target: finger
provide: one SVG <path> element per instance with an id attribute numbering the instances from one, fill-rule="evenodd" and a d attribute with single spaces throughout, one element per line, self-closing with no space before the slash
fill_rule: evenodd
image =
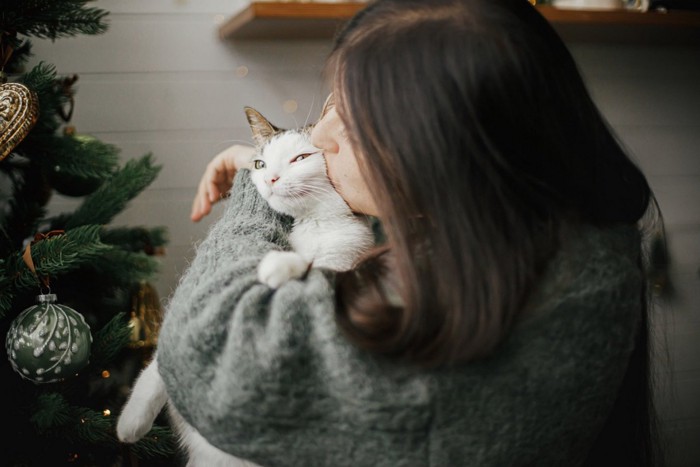
<path id="1" fill-rule="evenodd" d="M 201 180 L 194 198 L 192 206 L 191 217 L 193 221 L 197 222 L 203 218 L 208 212 L 205 207 L 204 202 L 207 198 L 204 180 L 205 179 Z"/>
<path id="2" fill-rule="evenodd" d="M 192 205 L 191 213 L 190 217 L 193 222 L 198 222 L 202 217 L 201 211 L 199 205 L 199 200 L 196 196 L 195 198 Z"/>
<path id="3" fill-rule="evenodd" d="M 201 193 L 198 192 L 193 201 L 191 216 L 191 219 L 196 222 L 200 220 L 204 217 L 204 210 L 202 204 L 202 198 Z"/>
<path id="4" fill-rule="evenodd" d="M 208 188 L 207 193 L 208 194 L 207 199 L 210 203 L 214 203 L 217 202 L 221 193 L 219 187 L 216 183 L 212 181 L 208 184 Z"/>
<path id="5" fill-rule="evenodd" d="M 196 201 L 196 207 L 191 218 L 193 221 L 197 222 L 203 218 L 210 213 L 211 209 L 211 205 L 206 199 L 202 197 L 198 197 Z"/>
<path id="6" fill-rule="evenodd" d="M 206 205 L 207 207 L 207 201 L 205 197 L 200 197 L 199 200 L 199 209 L 200 215 L 202 218 L 207 214 L 207 210 Z"/>

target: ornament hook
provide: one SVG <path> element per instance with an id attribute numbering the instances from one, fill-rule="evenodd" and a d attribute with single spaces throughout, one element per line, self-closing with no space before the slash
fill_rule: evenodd
<path id="1" fill-rule="evenodd" d="M 47 239 L 51 237 L 64 234 L 66 232 L 62 230 L 54 230 L 43 234 L 45 233 L 39 233 L 35 234 L 34 240 L 28 243 L 23 254 L 23 259 L 28 268 L 35 276 L 39 283 L 40 295 L 51 295 L 50 279 L 48 275 L 40 276 L 36 270 L 31 252 L 31 246 L 39 241 Z M 46 288 L 47 292 L 45 294 L 42 286 Z"/>

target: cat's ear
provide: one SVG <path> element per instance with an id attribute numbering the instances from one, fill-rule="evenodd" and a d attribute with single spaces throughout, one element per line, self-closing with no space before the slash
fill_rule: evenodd
<path id="1" fill-rule="evenodd" d="M 333 106 L 335 104 L 334 97 L 333 93 L 330 93 L 327 98 L 323 106 L 320 116 L 319 120 L 323 118 Z"/>
<path id="2" fill-rule="evenodd" d="M 246 106 L 244 110 L 252 132 L 253 137 L 257 146 L 262 146 L 273 136 L 280 131 L 280 129 L 271 124 L 264 116 L 254 109 Z"/>

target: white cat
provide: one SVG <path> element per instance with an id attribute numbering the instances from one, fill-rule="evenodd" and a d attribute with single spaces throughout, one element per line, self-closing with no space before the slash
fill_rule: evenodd
<path id="1" fill-rule="evenodd" d="M 295 219 L 289 237 L 292 251 L 272 251 L 260 262 L 257 279 L 273 288 L 291 279 L 302 277 L 310 266 L 342 271 L 349 270 L 360 256 L 373 245 L 373 234 L 367 222 L 353 214 L 349 207 L 333 187 L 327 176 L 325 160 L 320 150 L 312 145 L 309 138 L 311 127 L 298 130 L 279 130 L 254 109 L 246 107 L 246 113 L 259 150 L 252 162 L 251 178 L 261 195 L 273 209 Z"/>
<path id="2" fill-rule="evenodd" d="M 273 209 L 294 218 L 289 238 L 292 251 L 272 251 L 265 256 L 258 267 L 258 280 L 275 289 L 286 281 L 303 277 L 311 267 L 321 267 L 338 271 L 349 270 L 358 258 L 374 244 L 373 232 L 366 221 L 354 215 L 344 201 L 333 188 L 327 176 L 325 161 L 320 151 L 309 142 L 310 127 L 294 130 L 281 130 L 273 125 L 254 109 L 246 107 L 245 111 L 256 143 L 256 153 L 251 168 L 251 178 L 258 191 Z M 120 415 L 117 425 L 117 436 L 122 442 L 135 443 L 150 430 L 155 419 L 166 404 L 173 428 L 188 456 L 187 467 L 255 467 L 254 463 L 239 459 L 212 446 L 197 431 L 186 422 L 169 401 L 165 386 L 158 372 L 157 361 L 155 357 L 138 377 L 129 398 Z"/>

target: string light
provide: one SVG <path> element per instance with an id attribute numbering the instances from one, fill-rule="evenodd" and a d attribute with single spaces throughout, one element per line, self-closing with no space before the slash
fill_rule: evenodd
<path id="1" fill-rule="evenodd" d="M 102 378 L 104 378 L 105 379 L 110 377 L 111 375 L 109 371 L 107 370 L 103 370 L 101 374 Z"/>
<path id="2" fill-rule="evenodd" d="M 109 409 L 104 409 L 103 412 L 103 416 L 107 417 L 111 415 L 111 410 Z"/>
<path id="3" fill-rule="evenodd" d="M 288 100 L 283 103 L 283 111 L 290 114 L 293 113 L 298 109 L 298 105 L 297 101 L 293 100 Z"/>

